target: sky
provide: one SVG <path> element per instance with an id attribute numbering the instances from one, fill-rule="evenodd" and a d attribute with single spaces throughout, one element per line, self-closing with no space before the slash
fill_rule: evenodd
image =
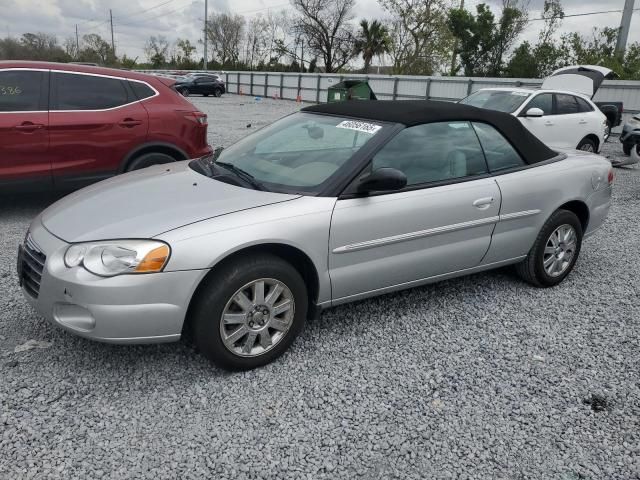
<path id="1" fill-rule="evenodd" d="M 204 17 L 204 0 L 0 0 L 0 37 L 9 36 L 19 37 L 24 32 L 44 32 L 57 35 L 61 44 L 68 37 L 75 36 L 76 24 L 80 35 L 96 32 L 110 41 L 109 9 L 113 14 L 114 34 L 117 54 L 146 60 L 143 48 L 145 41 L 152 35 L 163 35 L 173 42 L 178 38 L 188 38 L 194 43 L 202 37 L 202 28 Z M 233 12 L 250 16 L 291 8 L 288 0 L 209 0 L 209 12 Z M 594 27 L 619 27 L 621 12 L 595 15 L 565 18 L 559 33 L 575 31 L 589 36 Z M 563 0 L 565 15 L 612 10 L 622 10 L 625 0 Z M 389 16 L 376 0 L 357 0 L 357 18 L 382 19 Z M 632 16 L 629 42 L 640 41 L 640 9 Z M 520 39 L 535 40 L 542 25 L 540 21 L 532 21 Z M 544 0 L 529 0 L 529 18 L 539 18 Z M 484 0 L 497 11 L 502 0 Z M 465 6 L 472 9 L 482 0 L 465 0 Z M 202 45 L 198 44 L 198 55 L 202 56 Z M 635 7 L 640 8 L 640 0 Z"/>

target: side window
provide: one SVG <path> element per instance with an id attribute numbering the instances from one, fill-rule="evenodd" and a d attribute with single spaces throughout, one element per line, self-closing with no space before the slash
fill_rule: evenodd
<path id="1" fill-rule="evenodd" d="M 41 94 L 42 82 L 44 72 L 38 71 L 10 70 L 0 71 L 0 111 L 5 112 L 31 111 L 48 110 L 40 99 L 45 96 Z"/>
<path id="2" fill-rule="evenodd" d="M 534 97 L 524 109 L 523 112 L 525 112 L 531 108 L 537 108 L 541 109 L 544 113 L 544 115 L 551 115 L 553 112 L 553 100 L 551 94 L 539 94 Z"/>
<path id="3" fill-rule="evenodd" d="M 129 102 L 126 88 L 122 80 L 97 76 L 68 73 L 56 73 L 56 78 L 53 96 L 54 100 L 52 110 L 99 110 L 111 108 L 123 105 Z"/>
<path id="4" fill-rule="evenodd" d="M 144 83 L 133 81 L 129 81 L 129 85 L 130 85 L 138 100 L 140 100 L 154 96 L 155 94 L 154 90 Z"/>
<path id="5" fill-rule="evenodd" d="M 576 97 L 566 94 L 555 94 L 556 98 L 556 114 L 573 114 L 578 113 L 578 105 L 576 101 Z"/>
<path id="6" fill-rule="evenodd" d="M 594 111 L 593 107 L 585 100 L 584 99 L 579 97 L 575 97 L 576 100 L 578 104 L 579 112 L 582 113 Z"/>
<path id="7" fill-rule="evenodd" d="M 404 129 L 400 132 L 376 154 L 372 161 L 372 170 L 384 167 L 391 167 L 402 171 L 407 177 L 407 184 L 412 185 L 449 180 L 484 174 L 487 170 L 486 164 L 478 138 L 469 122 L 440 122 L 420 125 Z"/>
<path id="8" fill-rule="evenodd" d="M 481 143 L 490 171 L 494 172 L 510 168 L 525 166 L 525 163 L 510 143 L 492 126 L 484 123 L 474 122 L 473 125 Z"/>

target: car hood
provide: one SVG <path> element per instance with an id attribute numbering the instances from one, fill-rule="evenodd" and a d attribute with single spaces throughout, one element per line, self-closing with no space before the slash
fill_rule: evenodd
<path id="1" fill-rule="evenodd" d="M 300 196 L 260 191 L 239 187 L 206 177 L 190 169 L 187 161 L 167 165 L 160 165 L 118 176 L 83 189 L 60 200 L 45 210 L 41 216 L 42 223 L 46 229 L 66 242 L 75 242 L 122 238 L 150 238 L 170 230 L 195 222 L 239 211 L 299 198 Z"/>

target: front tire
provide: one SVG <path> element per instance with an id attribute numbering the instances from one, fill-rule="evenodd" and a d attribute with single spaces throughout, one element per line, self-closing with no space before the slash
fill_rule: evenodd
<path id="1" fill-rule="evenodd" d="M 248 370 L 270 363 L 286 351 L 303 328 L 307 313 L 308 295 L 304 281 L 298 271 L 290 264 L 276 256 L 265 254 L 247 256 L 223 265 L 203 285 L 189 319 L 195 341 L 200 351 L 216 365 L 227 370 Z"/>
<path id="2" fill-rule="evenodd" d="M 560 209 L 554 212 L 541 229 L 526 259 L 516 265 L 516 271 L 522 279 L 535 286 L 543 288 L 555 286 L 563 281 L 572 270 L 580 252 L 583 234 L 582 226 L 577 216 L 572 212 Z"/>
<path id="3" fill-rule="evenodd" d="M 595 153 L 597 150 L 597 146 L 595 141 L 589 138 L 585 138 L 580 141 L 580 142 L 577 147 L 577 151 L 578 150 Z"/>
<path id="4" fill-rule="evenodd" d="M 214 91 L 214 96 L 220 98 L 222 94 L 222 90 L 218 88 L 217 87 Z"/>
<path id="5" fill-rule="evenodd" d="M 145 168 L 150 166 L 175 162 L 176 160 L 175 158 L 169 155 L 163 153 L 157 152 L 153 152 L 144 154 L 137 158 L 131 161 L 126 170 L 128 172 Z"/>

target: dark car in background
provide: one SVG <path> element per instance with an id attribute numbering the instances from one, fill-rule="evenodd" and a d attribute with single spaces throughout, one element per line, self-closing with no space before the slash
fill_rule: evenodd
<path id="1" fill-rule="evenodd" d="M 606 116 L 607 120 L 607 125 L 605 133 L 605 142 L 610 136 L 612 128 L 618 127 L 622 121 L 622 115 L 624 111 L 623 102 L 615 101 L 607 101 L 605 102 L 594 102 L 600 111 Z"/>
<path id="2" fill-rule="evenodd" d="M 24 61 L 0 61 L 0 192 L 34 190 L 72 190 L 117 174 L 150 166 L 207 155 L 212 151 L 207 142 L 207 116 L 173 90 L 174 80 L 122 70 L 80 65 Z"/>
<path id="3" fill-rule="evenodd" d="M 226 92 L 225 83 L 218 75 L 199 73 L 197 74 L 189 74 L 177 80 L 174 86 L 175 89 L 185 97 L 194 94 L 199 94 L 206 96 L 213 95 L 211 96 L 219 97 Z"/>

